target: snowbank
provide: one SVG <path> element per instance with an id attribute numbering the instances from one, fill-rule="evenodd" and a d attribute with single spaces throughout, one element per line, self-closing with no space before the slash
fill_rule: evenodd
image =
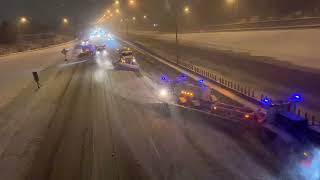
<path id="1" fill-rule="evenodd" d="M 302 29 L 298 30 L 284 30 L 262 31 L 219 32 L 203 33 L 193 33 L 180 35 L 180 43 L 191 44 L 195 46 L 225 50 L 231 50 L 235 52 L 242 52 L 249 53 L 254 56 L 263 56 L 275 58 L 280 61 L 284 61 L 301 66 L 320 69 L 320 51 L 318 50 L 320 45 L 320 29 Z M 175 40 L 175 34 L 161 34 L 148 32 L 143 34 L 147 35 L 151 35 L 160 40 L 173 41 Z"/>

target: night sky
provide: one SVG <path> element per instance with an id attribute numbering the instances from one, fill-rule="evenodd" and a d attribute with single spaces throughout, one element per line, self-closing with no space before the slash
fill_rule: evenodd
<path id="1" fill-rule="evenodd" d="M 49 23 L 59 21 L 64 16 L 68 17 L 75 22 L 87 22 L 91 21 L 103 13 L 103 12 L 114 0 L 0 0 L 1 4 L 0 9 L 0 20 L 7 20 L 11 21 L 17 19 L 17 17 L 24 16 L 31 17 L 32 21 L 37 22 L 45 22 Z M 319 5 L 319 0 L 239 0 L 239 16 L 244 17 L 257 16 L 275 16 L 287 14 L 299 10 L 316 10 Z M 183 4 L 188 4 L 192 6 L 194 18 L 198 18 L 198 22 L 209 23 L 218 23 L 230 16 L 231 10 L 225 4 L 225 0 L 178 0 Z M 165 21 L 167 17 L 163 16 L 169 3 L 167 3 L 173 0 L 135 0 L 138 1 L 139 6 L 136 10 L 132 10 L 132 14 L 146 13 L 151 14 L 154 21 Z"/>
<path id="2" fill-rule="evenodd" d="M 47 22 L 51 23 L 59 20 L 63 17 L 67 17 L 77 22 L 83 22 L 91 20 L 97 16 L 100 15 L 103 10 L 113 0 L 0 0 L 1 4 L 0 9 L 0 20 L 7 20 L 11 21 L 16 19 L 17 17 L 24 16 L 30 17 L 34 22 Z"/>

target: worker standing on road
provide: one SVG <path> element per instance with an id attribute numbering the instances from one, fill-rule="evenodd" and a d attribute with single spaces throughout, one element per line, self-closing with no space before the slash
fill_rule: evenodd
<path id="1" fill-rule="evenodd" d="M 67 61 L 67 56 L 68 50 L 64 48 L 63 49 L 61 52 L 65 57 L 65 61 Z"/>

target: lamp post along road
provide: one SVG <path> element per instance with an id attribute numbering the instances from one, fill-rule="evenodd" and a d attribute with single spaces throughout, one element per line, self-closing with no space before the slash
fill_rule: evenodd
<path id="1" fill-rule="evenodd" d="M 175 36 L 176 52 L 176 63 L 179 64 L 179 34 L 178 36 L 179 31 L 179 27 L 178 24 L 179 24 L 178 20 L 179 22 L 178 17 L 178 10 L 179 12 L 178 1 L 176 0 L 174 1 L 174 5 L 173 9 L 174 8 L 175 24 Z"/>

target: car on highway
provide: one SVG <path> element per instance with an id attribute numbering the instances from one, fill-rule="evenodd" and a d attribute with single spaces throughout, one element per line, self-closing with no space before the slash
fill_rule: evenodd
<path id="1" fill-rule="evenodd" d="M 81 40 L 81 45 L 84 46 L 91 44 L 90 43 L 90 41 L 86 39 L 82 41 Z"/>
<path id="2" fill-rule="evenodd" d="M 129 48 L 124 48 L 120 50 L 119 51 L 119 60 L 115 61 L 114 64 L 117 68 L 127 69 L 134 70 L 139 70 L 139 64 L 137 62 L 132 50 Z"/>
<path id="3" fill-rule="evenodd" d="M 96 52 L 95 46 L 91 45 L 92 44 L 88 44 L 84 46 L 83 45 L 80 53 L 78 56 L 78 57 L 93 56 L 97 53 Z"/>
<path id="4" fill-rule="evenodd" d="M 96 45 L 95 50 L 96 48 L 96 55 L 103 55 L 103 56 L 107 55 L 107 52 L 106 45 Z"/>
<path id="5" fill-rule="evenodd" d="M 106 50 L 106 45 L 96 45 L 96 50 L 98 51 L 102 51 Z"/>

